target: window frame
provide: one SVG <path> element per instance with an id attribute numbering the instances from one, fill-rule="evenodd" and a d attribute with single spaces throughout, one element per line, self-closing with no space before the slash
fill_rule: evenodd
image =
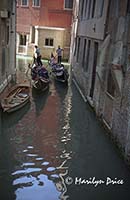
<path id="1" fill-rule="evenodd" d="M 40 6 L 40 2 L 41 4 L 40 0 L 39 1 L 39 5 L 34 5 L 34 1 L 36 0 L 33 0 L 32 3 L 32 7 L 37 8 L 41 7 Z"/>
<path id="2" fill-rule="evenodd" d="M 19 39 L 20 39 L 20 41 L 19 44 L 20 46 L 26 46 L 27 43 L 27 35 L 26 34 L 19 34 L 19 36 L 20 38 Z M 21 41 L 22 41 L 22 44 L 21 44 Z M 23 37 L 23 38 L 22 37 Z M 22 38 L 22 39 L 21 38 Z"/>
<path id="3" fill-rule="evenodd" d="M 65 5 L 65 1 L 67 0 L 64 0 L 64 10 L 68 10 L 72 11 L 73 9 L 73 0 L 72 1 L 72 8 L 66 8 Z"/>
<path id="4" fill-rule="evenodd" d="M 127 8 L 126 13 L 129 14 L 130 14 L 130 1 L 128 0 L 127 1 Z"/>
<path id="5" fill-rule="evenodd" d="M 21 7 L 28 7 L 29 5 L 29 1 L 27 0 L 27 5 L 23 5 L 22 2 L 24 0 L 21 0 Z"/>
<path id="6" fill-rule="evenodd" d="M 54 42 L 54 38 L 45 38 L 44 46 L 47 47 L 54 47 Z M 48 45 L 46 45 L 46 40 L 48 40 Z M 51 44 L 51 40 L 52 40 L 53 45 L 49 45 Z"/>

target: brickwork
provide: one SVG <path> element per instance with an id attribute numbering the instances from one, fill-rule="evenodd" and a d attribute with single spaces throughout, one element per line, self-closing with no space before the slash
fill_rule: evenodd
<path id="1" fill-rule="evenodd" d="M 51 27 L 61 28 L 65 28 L 64 35 L 63 35 L 59 29 L 59 33 L 55 31 L 54 32 L 48 29 L 48 31 L 46 30 L 38 30 L 39 32 L 39 36 L 40 37 L 35 40 L 35 44 L 40 45 L 40 49 L 41 49 L 43 57 L 46 58 L 50 56 L 51 51 L 55 51 L 55 50 L 59 44 L 60 46 L 61 44 L 62 48 L 65 48 L 64 55 L 63 55 L 65 59 L 69 59 L 69 51 L 71 31 L 72 15 L 72 10 L 68 10 L 64 9 L 64 0 L 58 0 L 57 2 L 50 0 L 41 0 L 40 2 L 40 6 L 38 7 L 34 7 L 31 0 L 29 0 L 29 5 L 25 7 L 21 6 L 20 0 L 18 1 L 17 12 L 17 33 L 31 36 L 30 30 L 31 26 L 47 27 L 53 28 Z M 45 43 L 44 39 L 48 37 L 50 37 L 49 36 L 55 40 L 53 47 L 44 47 L 44 43 Z M 28 43 L 27 45 L 26 43 L 27 48 L 27 52 L 25 54 L 31 55 L 33 52 L 32 44 Z M 18 41 L 17 46 L 19 46 L 19 42 Z"/>

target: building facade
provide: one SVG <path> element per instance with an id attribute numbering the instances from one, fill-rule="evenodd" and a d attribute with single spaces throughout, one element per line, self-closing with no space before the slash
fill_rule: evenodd
<path id="1" fill-rule="evenodd" d="M 58 45 L 60 45 L 64 50 L 63 55 L 64 59 L 68 59 L 69 58 L 71 31 L 72 12 L 73 4 L 73 0 L 57 0 L 56 2 L 52 0 L 18 0 L 17 3 L 17 53 L 21 53 L 25 55 L 30 55 L 32 56 L 34 49 L 34 45 L 38 45 L 39 46 L 41 51 L 42 57 L 47 58 L 49 58 L 52 51 L 55 55 Z"/>
<path id="2" fill-rule="evenodd" d="M 16 50 L 15 52 L 16 36 L 16 1 L 14 0 L 9 0 L 11 1 L 6 0 L 2 0 L 1 2 L 0 0 L 0 94 L 3 90 L 11 80 L 15 78 L 15 56 Z"/>
<path id="3" fill-rule="evenodd" d="M 72 62 L 73 58 L 73 52 L 75 47 L 75 43 L 77 32 L 78 21 L 79 7 L 79 0 L 74 0 L 73 3 L 73 8 L 72 23 L 71 34 L 71 38 L 70 53 L 70 64 Z"/>
<path id="4" fill-rule="evenodd" d="M 73 38 L 75 47 L 72 52 L 72 66 L 73 76 L 88 101 L 95 110 L 96 113 L 107 126 L 111 131 L 112 135 L 119 145 L 123 151 L 125 156 L 129 159 L 130 151 L 130 54 L 130 44 L 129 40 L 130 36 L 130 0 L 116 0 L 112 1 L 108 0 L 80 0 L 79 3 L 79 8 L 78 21 L 77 32 L 75 38 Z"/>

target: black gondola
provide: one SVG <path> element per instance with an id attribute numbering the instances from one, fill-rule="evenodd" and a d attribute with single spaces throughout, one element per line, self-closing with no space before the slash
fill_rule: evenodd
<path id="1" fill-rule="evenodd" d="M 52 75 L 55 79 L 56 80 L 63 83 L 67 83 L 68 81 L 69 75 L 67 69 L 66 70 L 63 64 L 53 64 L 51 67 L 51 71 Z"/>
<path id="2" fill-rule="evenodd" d="M 40 66 L 34 65 L 31 69 L 32 85 L 36 90 L 40 91 L 44 91 L 48 89 L 49 87 L 49 82 L 50 82 L 48 73 L 47 69 L 43 66 Z"/>

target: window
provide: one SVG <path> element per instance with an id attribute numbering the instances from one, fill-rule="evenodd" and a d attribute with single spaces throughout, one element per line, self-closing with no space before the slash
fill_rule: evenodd
<path id="1" fill-rule="evenodd" d="M 91 18 L 90 17 L 90 13 L 91 7 L 91 0 L 88 0 L 88 6 L 87 19 Z"/>
<path id="2" fill-rule="evenodd" d="M 21 35 L 20 33 L 20 45 L 26 45 L 26 41 L 27 39 L 26 35 Z"/>
<path id="3" fill-rule="evenodd" d="M 8 46 L 9 42 L 9 26 L 8 24 L 6 31 L 6 43 Z"/>
<path id="4" fill-rule="evenodd" d="M 46 38 L 45 41 L 45 46 L 53 46 L 53 44 L 54 40 L 51 38 Z"/>
<path id="5" fill-rule="evenodd" d="M 127 13 L 130 13 L 130 0 L 128 0 L 127 3 Z"/>
<path id="6" fill-rule="evenodd" d="M 72 9 L 73 7 L 73 0 L 65 0 L 64 3 L 64 8 L 67 9 Z"/>
<path id="7" fill-rule="evenodd" d="M 84 15 L 86 18 L 87 14 L 88 2 L 88 0 L 85 1 L 85 6 Z"/>
<path id="8" fill-rule="evenodd" d="M 5 50 L 6 52 L 5 47 L 3 47 L 2 50 L 2 74 L 3 76 L 5 72 L 6 62 L 6 54 Z"/>
<path id="9" fill-rule="evenodd" d="M 82 2 L 81 7 L 81 18 L 83 18 L 83 14 L 84 4 L 84 0 L 82 0 L 81 4 Z"/>
<path id="10" fill-rule="evenodd" d="M 100 5 L 100 18 L 102 16 L 103 12 L 104 4 L 104 0 L 102 0 L 101 4 Z"/>
<path id="11" fill-rule="evenodd" d="M 40 0 L 33 0 L 33 6 L 38 7 L 40 6 Z"/>
<path id="12" fill-rule="evenodd" d="M 24 6 L 28 6 L 28 0 L 21 0 L 21 5 Z"/>
<path id="13" fill-rule="evenodd" d="M 95 10 L 96 0 L 93 0 L 92 9 L 92 15 L 91 15 L 93 19 L 95 12 Z"/>

